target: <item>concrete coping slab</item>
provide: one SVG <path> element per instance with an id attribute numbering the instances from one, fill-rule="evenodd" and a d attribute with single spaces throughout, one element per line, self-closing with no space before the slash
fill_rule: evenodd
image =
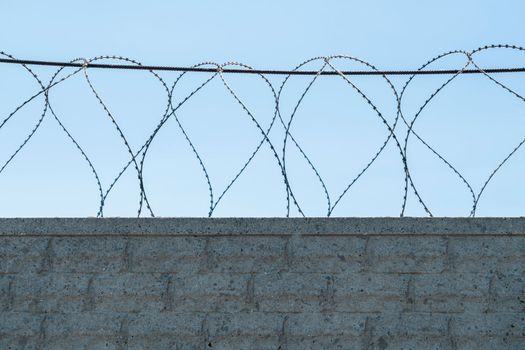
<path id="1" fill-rule="evenodd" d="M 506 218 L 502 217 L 470 218 L 419 218 L 379 217 L 377 218 L 0 218 L 0 236 L 289 236 L 293 235 L 316 236 L 473 236 L 525 236 L 525 217 Z"/>

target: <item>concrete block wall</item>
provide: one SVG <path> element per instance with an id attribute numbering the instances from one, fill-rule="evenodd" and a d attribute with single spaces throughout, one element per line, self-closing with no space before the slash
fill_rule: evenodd
<path id="1" fill-rule="evenodd" d="M 525 219 L 485 218 L 478 219 L 420 218 L 270 219 L 116 219 L 0 219 L 0 349 L 405 349 L 525 349 Z"/>

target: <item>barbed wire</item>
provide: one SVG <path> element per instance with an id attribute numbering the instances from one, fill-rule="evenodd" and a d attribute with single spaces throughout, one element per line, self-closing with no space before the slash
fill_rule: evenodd
<path id="1" fill-rule="evenodd" d="M 208 216 L 213 216 L 218 206 L 257 156 L 266 147 L 275 161 L 275 169 L 282 179 L 286 216 L 290 216 L 292 209 L 304 217 L 308 216 L 297 196 L 297 190 L 290 172 L 288 159 L 291 147 L 297 150 L 312 172 L 326 200 L 326 216 L 330 216 L 355 185 L 383 153 L 390 143 L 397 151 L 403 171 L 404 187 L 400 204 L 399 215 L 404 217 L 410 193 L 416 198 L 419 206 L 430 216 L 434 216 L 430 206 L 413 178 L 409 164 L 411 139 L 419 142 L 453 173 L 471 196 L 470 216 L 474 217 L 482 195 L 497 173 L 523 146 L 525 138 L 521 139 L 490 173 L 477 191 L 458 168 L 417 132 L 416 125 L 422 114 L 432 100 L 462 74 L 479 74 L 524 103 L 525 97 L 495 78 L 492 74 L 525 72 L 525 68 L 481 68 L 475 59 L 480 52 L 497 49 L 524 52 L 525 48 L 511 45 L 487 45 L 471 51 L 458 50 L 447 52 L 432 58 L 416 70 L 380 70 L 370 63 L 355 57 L 342 55 L 317 57 L 304 61 L 291 70 L 262 70 L 237 62 L 218 63 L 205 62 L 188 67 L 146 66 L 135 60 L 120 56 L 98 56 L 90 59 L 78 58 L 68 62 L 40 61 L 19 59 L 0 50 L 0 63 L 13 64 L 23 67 L 37 83 L 39 90 L 21 103 L 0 122 L 0 130 L 13 120 L 16 115 L 39 97 L 43 95 L 44 103 L 38 119 L 24 139 L 0 166 L 0 176 L 26 146 L 41 127 L 45 118 L 50 114 L 61 130 L 73 144 L 89 168 L 97 187 L 99 202 L 97 216 L 102 217 L 109 195 L 130 167 L 134 170 L 137 181 L 138 206 L 137 216 L 143 215 L 144 206 L 149 216 L 155 216 L 152 203 L 148 197 L 144 175 L 146 159 L 153 143 L 160 131 L 169 120 L 174 120 L 199 165 L 206 185 L 209 198 Z M 342 80 L 369 108 L 386 131 L 386 135 L 373 155 L 357 173 L 351 177 L 340 193 L 334 195 L 330 190 L 330 185 L 312 158 L 294 135 L 294 120 L 301 105 L 321 76 L 332 76 Z M 233 176 L 219 192 L 213 184 L 208 166 L 177 114 L 179 109 L 213 81 L 219 81 L 260 136 L 248 157 L 234 172 Z M 80 73 L 116 133 L 129 158 L 107 187 L 103 186 L 100 173 L 84 148 L 63 122 L 51 103 L 51 94 L 54 88 Z M 138 149 L 134 149 L 114 114 L 90 76 L 90 69 L 113 69 L 146 71 L 162 88 L 165 94 L 165 107 L 155 127 Z M 255 75 L 262 82 L 272 97 L 273 113 L 268 125 L 264 126 L 253 111 L 233 88 L 226 75 L 231 73 Z M 408 115 L 404 108 L 407 90 L 418 75 L 449 75 L 445 82 L 432 92 L 414 114 Z M 380 77 L 389 91 L 396 107 L 392 110 L 384 111 L 349 77 L 370 75 Z M 281 105 L 293 76 L 311 76 L 289 114 L 284 113 Z M 206 78 L 178 102 L 174 102 L 174 95 L 184 77 L 192 73 L 211 73 Z M 432 65 L 454 56 L 465 58 L 465 62 L 459 69 L 428 69 Z M 45 66 L 58 67 L 46 84 L 30 66 Z M 388 76 L 395 75 L 410 76 L 398 91 Z M 339 70 L 336 62 L 348 62 L 362 66 L 363 70 Z M 180 73 L 170 86 L 158 71 L 172 71 Z M 284 79 L 276 90 L 266 75 L 283 75 Z M 284 136 L 278 140 L 270 134 L 278 123 L 284 128 Z M 304 70 L 313 63 L 322 63 L 318 70 Z M 407 128 L 405 134 L 399 135 L 400 123 Z M 394 115 L 390 122 L 385 115 Z M 280 148 L 276 146 L 276 141 L 283 143 Z M 120 62 L 116 63 L 100 63 L 100 61 Z M 75 68 L 70 72 L 65 72 L 66 68 Z"/>

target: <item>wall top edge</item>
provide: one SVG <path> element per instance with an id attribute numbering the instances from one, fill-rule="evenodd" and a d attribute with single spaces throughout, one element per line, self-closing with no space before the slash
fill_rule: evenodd
<path id="1" fill-rule="evenodd" d="M 345 236 L 352 235 L 363 236 L 384 235 L 436 235 L 440 236 L 475 235 L 493 236 L 498 235 L 525 235 L 525 217 L 499 217 L 465 218 L 439 217 L 441 218 L 387 217 L 363 218 L 352 217 L 350 218 L 0 218 L 0 236 L 160 236 L 226 236 L 237 235 L 248 236 L 269 235 L 286 236 L 299 235 L 328 236 L 341 235 Z"/>

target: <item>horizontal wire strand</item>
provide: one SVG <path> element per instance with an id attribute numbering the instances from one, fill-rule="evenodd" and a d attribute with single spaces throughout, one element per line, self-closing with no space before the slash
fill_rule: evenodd
<path id="1" fill-rule="evenodd" d="M 194 67 L 161 66 L 151 65 L 105 64 L 107 63 L 86 63 L 66 62 L 0 58 L 0 63 L 26 65 L 62 67 L 109 69 L 134 70 L 161 71 L 189 72 L 216 73 L 219 71 L 223 73 L 242 74 L 284 75 L 325 75 L 336 76 L 341 74 L 357 76 L 374 75 L 450 75 L 457 74 L 459 70 L 451 69 L 417 70 L 369 70 L 356 70 L 336 72 L 332 71 L 325 71 L 321 72 L 308 70 L 302 71 L 277 70 L 263 69 L 214 68 Z M 461 74 L 509 73 L 525 73 L 525 67 L 509 67 L 505 68 L 479 69 L 472 69 L 462 70 Z"/>

